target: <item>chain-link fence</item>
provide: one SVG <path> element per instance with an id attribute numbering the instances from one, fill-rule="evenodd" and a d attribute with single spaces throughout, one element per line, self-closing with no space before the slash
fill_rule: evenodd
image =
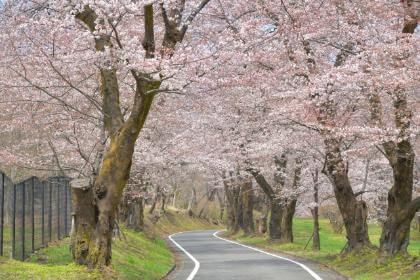
<path id="1" fill-rule="evenodd" d="M 71 228 L 71 192 L 69 184 L 69 179 L 65 177 L 51 177 L 44 181 L 36 177 L 30 178 L 22 182 L 15 184 L 3 173 L 0 170 L 0 255 L 23 260 L 36 250 L 45 246 L 48 242 L 61 239 L 69 235 Z"/>

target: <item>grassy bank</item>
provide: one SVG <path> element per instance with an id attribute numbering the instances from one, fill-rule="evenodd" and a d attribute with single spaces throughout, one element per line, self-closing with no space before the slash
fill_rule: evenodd
<path id="1" fill-rule="evenodd" d="M 313 225 L 311 219 L 295 219 L 293 228 L 294 232 L 294 243 L 290 244 L 282 244 L 269 242 L 265 236 L 257 236 L 245 237 L 240 233 L 230 236 L 244 243 L 274 251 L 279 251 L 305 258 L 311 259 L 326 265 L 353 279 L 414 279 L 420 279 L 420 263 L 418 259 L 420 252 L 420 235 L 417 230 L 412 232 L 409 250 L 412 257 L 399 257 L 392 260 L 380 262 L 374 250 L 366 251 L 362 256 L 355 256 L 349 255 L 345 257 L 341 257 L 337 256 L 345 245 L 346 241 L 344 234 L 335 234 L 327 220 L 320 220 L 320 228 L 321 250 L 318 252 L 312 250 L 312 242 L 309 242 L 306 251 L 304 248 L 312 234 Z M 369 225 L 369 233 L 372 243 L 378 246 L 381 231 L 380 227 L 376 225 Z"/>
<path id="2" fill-rule="evenodd" d="M 174 256 L 167 246 L 164 239 L 168 234 L 181 231 L 214 228 L 215 226 L 201 219 L 197 219 L 191 218 L 182 211 L 171 209 L 154 224 L 146 217 L 146 227 L 145 232 L 136 232 L 132 230 L 123 228 L 121 237 L 114 240 L 112 251 L 112 267 L 103 272 L 89 270 L 83 266 L 75 265 L 72 261 L 69 249 L 69 239 L 64 240 L 50 244 L 50 246 L 37 252 L 27 260 L 23 262 L 5 258 L 0 258 L 0 279 L 17 279 L 21 280 L 30 279 L 48 279 L 83 280 L 92 279 L 96 280 L 105 279 L 125 279 L 154 280 L 161 279 L 171 269 L 174 264 Z"/>

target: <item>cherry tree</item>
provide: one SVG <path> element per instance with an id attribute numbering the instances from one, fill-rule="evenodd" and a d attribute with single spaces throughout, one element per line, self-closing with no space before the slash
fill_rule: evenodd
<path id="1" fill-rule="evenodd" d="M 44 94 L 80 113 L 82 107 L 95 106 L 103 124 L 108 142 L 92 187 L 74 190 L 75 229 L 72 238 L 72 249 L 75 262 L 93 267 L 109 265 L 111 258 L 111 237 L 117 207 L 129 176 L 136 140 L 145 123 L 155 95 L 162 92 L 172 93 L 181 91 L 188 82 L 184 77 L 186 61 L 193 57 L 197 59 L 200 38 L 190 37 L 190 44 L 177 53 L 176 48 L 183 40 L 188 29 L 195 18 L 210 1 L 173 1 L 156 3 L 149 1 L 99 2 L 93 1 L 63 1 L 34 2 L 20 1 L 9 1 L 4 4 L 5 25 L 2 37 L 3 57 L 4 72 L 9 90 L 13 88 L 20 94 L 26 88 L 37 94 Z M 206 50 L 202 49 L 200 54 L 205 55 Z M 160 32 L 155 37 L 155 30 Z"/>

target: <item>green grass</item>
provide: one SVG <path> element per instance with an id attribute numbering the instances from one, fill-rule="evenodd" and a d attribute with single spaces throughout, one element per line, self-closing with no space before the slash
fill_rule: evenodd
<path id="1" fill-rule="evenodd" d="M 115 241 L 113 245 L 114 247 L 113 252 L 112 267 L 122 279 L 142 279 L 146 280 L 159 279 L 163 276 L 170 270 L 174 263 L 172 253 L 167 247 L 164 240 L 160 237 L 152 238 L 148 238 L 144 233 L 140 233 L 130 230 L 126 230 L 125 233 L 126 241 L 123 239 Z"/>
<path id="2" fill-rule="evenodd" d="M 202 230 L 209 229 L 222 228 L 221 226 L 209 223 L 208 221 L 199 218 L 189 217 L 185 210 L 180 210 L 169 208 L 165 215 L 162 216 L 156 224 L 151 224 L 151 222 L 146 220 L 147 228 L 155 234 L 162 236 L 166 236 L 170 234 L 182 231 Z"/>
<path id="3" fill-rule="evenodd" d="M 164 237 L 171 233 L 182 231 L 213 228 L 217 227 L 202 219 L 191 218 L 183 211 L 179 211 L 174 209 L 170 209 L 154 224 L 147 218 L 145 219 L 146 225 L 145 232 L 136 232 L 132 230 L 123 228 L 123 233 L 121 237 L 114 240 L 112 250 L 112 267 L 102 272 L 92 270 L 88 270 L 86 267 L 73 264 L 69 248 L 69 239 L 51 243 L 48 248 L 41 249 L 24 262 L 14 260 L 7 258 L 0 258 L 0 279 L 11 279 L 28 280 L 36 279 L 47 280 L 51 279 L 80 280 L 120 279 L 127 280 L 135 279 L 142 280 L 155 280 L 160 279 L 174 266 L 174 256 L 167 246 Z"/>
<path id="4" fill-rule="evenodd" d="M 47 248 L 40 250 L 24 262 L 17 261 L 4 258 L 0 259 L 0 279 L 109 279 L 133 279 L 152 280 L 159 279 L 168 272 L 173 265 L 173 257 L 171 252 L 166 246 L 165 242 L 161 237 L 149 238 L 142 233 L 138 233 L 127 229 L 123 230 L 125 238 L 119 239 L 117 238 L 113 244 L 112 257 L 112 269 L 108 270 L 104 273 L 100 273 L 96 271 L 89 270 L 82 266 L 75 265 L 72 260 L 69 250 L 69 239 L 54 243 Z"/>
<path id="5" fill-rule="evenodd" d="M 244 243 L 276 251 L 280 251 L 301 257 L 308 258 L 327 265 L 352 278 L 352 279 L 420 279 L 420 272 L 412 274 L 415 270 L 414 265 L 417 261 L 420 251 L 420 235 L 416 229 L 412 231 L 410 244 L 408 249 L 412 257 L 400 257 L 380 263 L 374 250 L 369 250 L 358 256 L 347 255 L 346 257 L 337 257 L 345 245 L 346 241 L 345 234 L 335 234 L 332 229 L 327 219 L 320 219 L 320 230 L 321 250 L 318 252 L 312 250 L 312 242 L 309 242 L 307 249 L 303 250 L 305 246 L 312 234 L 313 225 L 311 219 L 303 219 L 299 218 L 294 220 L 293 228 L 294 236 L 294 243 L 286 244 L 282 244 L 274 242 L 269 242 L 266 237 L 261 235 L 245 237 L 240 232 L 232 237 Z M 381 232 L 381 227 L 371 224 L 369 228 L 370 239 L 374 245 L 378 245 Z M 411 274 L 406 278 L 402 277 L 406 274 Z"/>
<path id="6" fill-rule="evenodd" d="M 30 258 L 25 262 L 4 258 L 0 258 L 0 278 L 3 279 L 51 279 L 100 279 L 98 272 L 92 271 L 91 272 L 82 266 L 78 266 L 72 263 L 70 254 L 68 250 L 68 239 L 60 242 L 54 243 L 49 247 L 41 250 L 35 255 Z"/>

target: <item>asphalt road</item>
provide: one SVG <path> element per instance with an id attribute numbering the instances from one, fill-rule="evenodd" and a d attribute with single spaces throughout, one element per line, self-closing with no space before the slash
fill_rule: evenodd
<path id="1" fill-rule="evenodd" d="M 179 259 L 177 265 L 177 269 L 167 278 L 171 280 L 270 280 L 274 279 L 279 280 L 328 280 L 343 279 L 342 277 L 330 271 L 321 268 L 314 264 L 307 261 L 294 259 L 276 254 L 276 255 L 268 253 L 224 239 L 217 237 L 214 230 L 210 231 L 199 231 L 180 233 L 171 236 L 170 239 L 174 245 L 173 247 L 179 252 Z"/>

